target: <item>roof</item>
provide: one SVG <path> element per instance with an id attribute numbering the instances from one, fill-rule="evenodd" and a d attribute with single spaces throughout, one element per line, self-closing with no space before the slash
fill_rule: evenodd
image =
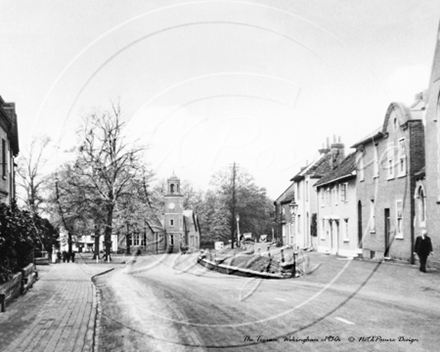
<path id="1" fill-rule="evenodd" d="M 351 148 L 355 148 L 359 145 L 364 144 L 371 141 L 377 140 L 383 137 L 382 129 L 383 131 L 383 126 L 380 126 L 372 132 L 370 133 L 352 146 L 351 147 Z"/>
<path id="2" fill-rule="evenodd" d="M 392 102 L 388 107 L 384 120 L 383 124 L 377 129 L 353 145 L 352 148 L 356 148 L 358 146 L 366 143 L 373 142 L 381 138 L 387 134 L 388 129 L 388 125 L 391 114 L 394 111 L 399 124 L 402 126 L 406 124 L 410 121 L 420 121 L 423 117 L 423 112 L 425 108 L 425 102 L 421 101 L 417 101 L 409 108 L 404 105 L 404 104 L 396 102 Z"/>
<path id="3" fill-rule="evenodd" d="M 327 152 L 327 153 L 321 156 L 317 161 L 313 162 L 303 169 L 296 175 L 290 180 L 296 182 L 305 178 L 305 176 L 317 177 L 321 177 L 323 176 L 332 170 L 331 163 L 331 159 L 332 155 L 331 152 Z"/>
<path id="4" fill-rule="evenodd" d="M 317 187 L 321 186 L 340 180 L 355 176 L 356 174 L 356 154 L 357 153 L 353 152 L 346 157 L 337 167 L 323 176 L 315 185 Z"/>
<path id="5" fill-rule="evenodd" d="M 293 184 L 290 184 L 286 189 L 274 202 L 275 203 L 279 203 L 284 202 L 287 200 L 291 201 L 292 200 L 293 200 L 295 195 L 294 193 Z"/>

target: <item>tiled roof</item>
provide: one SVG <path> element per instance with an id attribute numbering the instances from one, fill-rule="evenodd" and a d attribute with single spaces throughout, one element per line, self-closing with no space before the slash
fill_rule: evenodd
<path id="1" fill-rule="evenodd" d="M 290 184 L 284 192 L 276 199 L 274 203 L 280 203 L 286 201 L 286 199 L 291 198 L 290 200 L 294 199 L 294 195 L 293 184 Z"/>
<path id="2" fill-rule="evenodd" d="M 321 186 L 330 183 L 339 179 L 342 179 L 347 177 L 351 177 L 355 175 L 356 167 L 356 153 L 351 153 L 333 170 L 325 174 L 314 186 Z"/>
<path id="3" fill-rule="evenodd" d="M 331 158 L 332 156 L 331 151 L 323 155 L 317 161 L 310 164 L 291 179 L 291 181 L 298 181 L 302 179 L 306 176 L 317 177 L 322 177 L 327 173 L 332 170 L 331 163 Z"/>

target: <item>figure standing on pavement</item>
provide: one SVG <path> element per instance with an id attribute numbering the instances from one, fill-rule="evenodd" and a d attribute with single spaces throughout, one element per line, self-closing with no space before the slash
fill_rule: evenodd
<path id="1" fill-rule="evenodd" d="M 425 272 L 426 272 L 426 264 L 429 254 L 433 252 L 433 249 L 430 237 L 427 235 L 427 231 L 425 229 L 421 231 L 421 236 L 418 236 L 415 243 L 415 252 L 418 256 L 420 261 L 420 271 Z"/>

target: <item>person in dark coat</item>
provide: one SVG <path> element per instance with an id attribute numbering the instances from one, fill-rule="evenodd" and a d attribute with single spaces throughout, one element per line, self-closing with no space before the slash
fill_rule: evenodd
<path id="1" fill-rule="evenodd" d="M 67 260 L 67 253 L 68 252 L 64 251 L 62 253 L 63 259 L 64 264 Z"/>
<path id="2" fill-rule="evenodd" d="M 418 236 L 415 243 L 415 254 L 417 254 L 419 258 L 420 262 L 420 271 L 425 272 L 426 272 L 426 264 L 429 254 L 433 252 L 433 249 L 430 237 L 427 235 L 427 231 L 426 230 L 422 230 L 421 236 Z"/>

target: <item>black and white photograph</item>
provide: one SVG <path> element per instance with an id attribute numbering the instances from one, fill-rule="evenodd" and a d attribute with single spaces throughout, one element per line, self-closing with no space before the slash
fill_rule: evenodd
<path id="1" fill-rule="evenodd" d="M 440 293 L 440 2 L 434 0 L 41 0 L 0 0 L 0 352 L 163 352 L 344 351 L 431 352 L 439 349 Z"/>

